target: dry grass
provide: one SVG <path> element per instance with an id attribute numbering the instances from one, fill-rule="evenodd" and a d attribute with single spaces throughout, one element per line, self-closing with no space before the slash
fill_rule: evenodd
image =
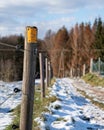
<path id="1" fill-rule="evenodd" d="M 104 78 L 96 75 L 94 74 L 89 73 L 87 74 L 86 75 L 82 77 L 85 81 L 93 86 L 100 86 L 104 87 Z"/>

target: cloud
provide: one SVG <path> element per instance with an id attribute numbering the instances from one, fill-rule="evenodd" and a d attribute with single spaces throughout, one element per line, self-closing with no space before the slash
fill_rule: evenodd
<path id="1" fill-rule="evenodd" d="M 81 10 L 83 12 L 84 9 L 89 10 L 93 11 L 91 12 L 96 12 L 97 16 L 98 15 L 96 11 L 101 9 L 103 10 L 104 9 L 103 4 L 104 6 L 104 0 L 94 1 L 96 0 L 86 0 L 88 1 L 82 0 L 71 0 L 73 1 L 65 0 L 24 0 L 7 0 L 9 1 L 4 0 L 0 0 L 0 31 L 2 35 L 14 33 L 19 33 L 23 32 L 24 34 L 25 26 L 29 25 L 34 26 L 32 25 L 37 25 L 41 31 L 40 33 L 40 37 L 49 29 L 51 29 L 56 30 L 64 25 L 69 27 L 71 25 L 77 20 L 75 17 L 78 16 L 80 17 L 80 14 L 78 14 L 79 10 Z M 83 14 L 87 16 L 87 13 Z"/>
<path id="2" fill-rule="evenodd" d="M 34 26 L 35 24 L 38 28 L 39 35 L 43 38 L 44 37 L 46 32 L 50 29 L 54 32 L 55 32 L 60 28 L 63 26 L 67 27 L 68 31 L 72 25 L 71 23 L 70 25 L 71 22 L 75 20 L 75 18 L 73 17 L 62 17 L 60 18 L 59 18 L 52 20 L 48 22 L 44 21 L 45 22 L 41 21 L 43 22 L 34 22 Z"/>

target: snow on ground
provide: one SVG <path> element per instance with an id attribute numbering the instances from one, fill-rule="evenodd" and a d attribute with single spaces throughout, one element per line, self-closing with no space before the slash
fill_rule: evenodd
<path id="1" fill-rule="evenodd" d="M 0 130 L 4 130 L 6 127 L 8 125 L 12 122 L 13 118 L 12 114 L 9 112 L 21 103 L 21 95 L 22 97 L 21 91 L 17 93 L 14 92 L 14 89 L 17 88 L 20 90 L 21 90 L 22 86 L 22 81 L 14 82 L 9 83 L 7 82 L 0 81 Z M 38 80 L 35 80 L 35 84 L 38 85 L 40 83 L 40 79 L 36 79 Z"/>
<path id="2" fill-rule="evenodd" d="M 51 91 L 51 95 L 56 95 L 58 99 L 58 100 L 50 104 L 49 108 L 48 106 L 49 112 L 45 113 L 42 113 L 42 114 L 44 118 L 44 123 L 43 121 L 40 117 L 35 119 L 40 125 L 41 130 L 104 130 L 104 111 L 95 106 L 87 99 L 86 99 L 82 96 L 75 90 L 77 89 L 73 87 L 72 83 L 73 81 L 67 78 L 63 78 L 65 79 L 57 79 L 57 81 L 53 86 Z"/>
<path id="3" fill-rule="evenodd" d="M 104 87 L 100 86 L 93 86 L 93 87 L 90 85 L 85 83 L 84 80 L 80 79 L 74 79 L 73 82 L 74 87 L 75 87 L 80 90 L 84 91 L 86 94 L 87 95 L 93 98 L 93 100 L 97 101 L 101 103 L 104 103 Z"/>
<path id="4" fill-rule="evenodd" d="M 44 123 L 40 117 L 35 119 L 39 123 L 40 123 L 41 130 L 104 130 L 104 111 L 93 105 L 91 103 L 88 99 L 86 99 L 79 94 L 76 90 L 76 88 L 71 84 L 75 81 L 67 78 L 63 78 L 65 79 L 58 79 L 51 89 L 51 91 L 50 95 L 56 95 L 58 99 L 58 100 L 52 103 L 48 106 L 49 112 L 41 114 L 44 116 Z M 10 124 L 13 118 L 11 114 L 9 112 L 19 104 L 20 104 L 21 100 L 21 92 L 15 94 L 14 92 L 14 88 L 18 88 L 21 89 L 22 84 L 21 80 L 20 82 L 17 82 L 7 83 L 0 81 L 0 130 L 4 130 L 7 125 Z M 36 80 L 35 84 L 39 84 L 40 80 Z"/>
<path id="5" fill-rule="evenodd" d="M 0 130 L 4 130 L 7 125 L 11 123 L 13 118 L 11 114 L 8 112 L 10 111 L 16 107 L 16 106 L 20 104 L 21 98 L 21 92 L 17 93 L 14 92 L 15 87 L 16 88 L 21 89 L 22 83 L 23 82 L 15 82 L 9 83 L 1 81 L 0 82 Z"/>

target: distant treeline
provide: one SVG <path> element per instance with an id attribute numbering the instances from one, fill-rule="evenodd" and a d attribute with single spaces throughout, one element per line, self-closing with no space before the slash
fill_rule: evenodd
<path id="1" fill-rule="evenodd" d="M 54 76 L 58 76 L 59 69 L 60 63 L 60 59 L 61 57 L 63 64 L 64 62 L 64 68 L 65 74 L 66 76 L 70 76 L 70 72 L 72 71 L 75 76 L 78 72 L 81 76 L 82 74 L 83 65 L 86 64 L 86 72 L 90 71 L 89 70 L 90 62 L 90 58 L 98 59 L 96 58 L 100 57 L 103 62 L 104 60 L 104 23 L 101 18 L 96 18 L 92 26 L 90 23 L 85 23 L 77 24 L 69 30 L 64 27 L 60 28 L 57 32 L 53 32 L 52 30 L 48 30 L 43 40 L 38 40 L 38 48 L 47 52 L 52 64 L 53 74 Z M 6 50 L 5 49 L 12 49 L 12 48 L 0 45 L 0 74 L 0 79 L 9 81 L 18 80 L 22 79 L 23 61 L 23 52 L 21 52 L 15 49 L 14 51 Z M 22 47 L 23 49 L 24 42 L 24 38 L 22 35 L 16 36 L 18 35 L 13 35 L 11 36 L 1 37 L 0 40 L 2 42 L 14 45 L 18 45 Z M 39 71 L 39 65 L 37 65 L 37 71 Z M 1 51 L 2 48 L 5 51 Z M 62 59 L 62 55 L 63 53 L 63 57 Z"/>
<path id="2" fill-rule="evenodd" d="M 0 80 L 7 81 L 15 81 L 22 80 L 23 68 L 23 59 L 24 55 L 23 51 L 20 51 L 20 49 L 24 50 L 24 37 L 21 33 L 21 35 L 12 35 L 8 36 L 0 37 L 0 41 L 2 44 L 1 43 L 0 46 Z M 44 43 L 42 40 L 38 40 L 38 48 L 42 50 L 42 47 Z M 38 76 L 39 78 L 39 57 L 37 57 L 37 70 L 36 74 L 38 72 L 37 78 Z M 6 42 L 6 46 L 5 44 Z M 4 43 L 4 46 L 3 44 Z"/>
<path id="3" fill-rule="evenodd" d="M 104 23 L 101 18 L 96 18 L 92 26 L 90 23 L 85 23 L 77 24 L 68 31 L 64 26 L 56 32 L 52 32 L 52 30 L 49 30 L 46 34 L 44 41 L 45 41 L 45 45 L 44 47 L 46 51 L 47 51 L 52 63 L 53 73 L 56 76 L 58 76 L 58 74 L 60 66 L 60 57 L 62 60 L 62 52 L 63 54 L 64 59 L 63 57 L 65 75 L 68 76 L 70 76 L 70 72 L 73 71 L 73 74 L 76 75 L 82 75 L 82 73 L 83 65 L 86 64 L 86 72 L 88 72 L 89 71 L 90 59 L 91 58 L 97 59 L 99 56 L 103 62 L 104 60 Z"/>
<path id="4" fill-rule="evenodd" d="M 5 43 L 9 45 L 15 46 L 13 47 L 6 46 L 4 45 L 0 45 L 0 80 L 9 81 L 14 81 L 21 80 L 22 78 L 23 62 L 23 52 L 18 51 L 15 47 L 18 45 L 22 48 L 23 48 L 24 44 L 24 38 L 21 34 L 20 36 L 14 35 L 12 35 L 10 36 L 1 37 L 0 39 L 0 42 Z"/>

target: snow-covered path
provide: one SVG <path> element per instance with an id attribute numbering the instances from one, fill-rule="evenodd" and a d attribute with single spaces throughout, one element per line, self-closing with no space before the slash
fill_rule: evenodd
<path id="1" fill-rule="evenodd" d="M 41 129 L 44 130 L 104 130 L 104 111 L 93 105 L 92 104 L 88 99 L 86 99 L 79 94 L 73 86 L 72 83 L 73 81 L 67 78 L 63 78 L 65 79 L 57 79 L 57 81 L 53 86 L 51 91 L 51 95 L 56 95 L 58 99 L 58 100 L 50 104 L 50 105 L 48 108 L 50 112 L 44 113 L 43 112 L 44 119 L 44 123 L 41 118 L 38 118 L 36 119 L 40 125 Z"/>
<path id="2" fill-rule="evenodd" d="M 84 80 L 80 79 L 75 79 L 73 80 L 74 82 L 73 83 L 74 87 L 75 87 L 80 90 L 85 92 L 86 94 L 87 95 L 93 98 L 93 100 L 103 103 L 104 103 L 104 87 L 100 86 L 93 86 L 93 87 L 90 85 L 85 83 Z"/>

